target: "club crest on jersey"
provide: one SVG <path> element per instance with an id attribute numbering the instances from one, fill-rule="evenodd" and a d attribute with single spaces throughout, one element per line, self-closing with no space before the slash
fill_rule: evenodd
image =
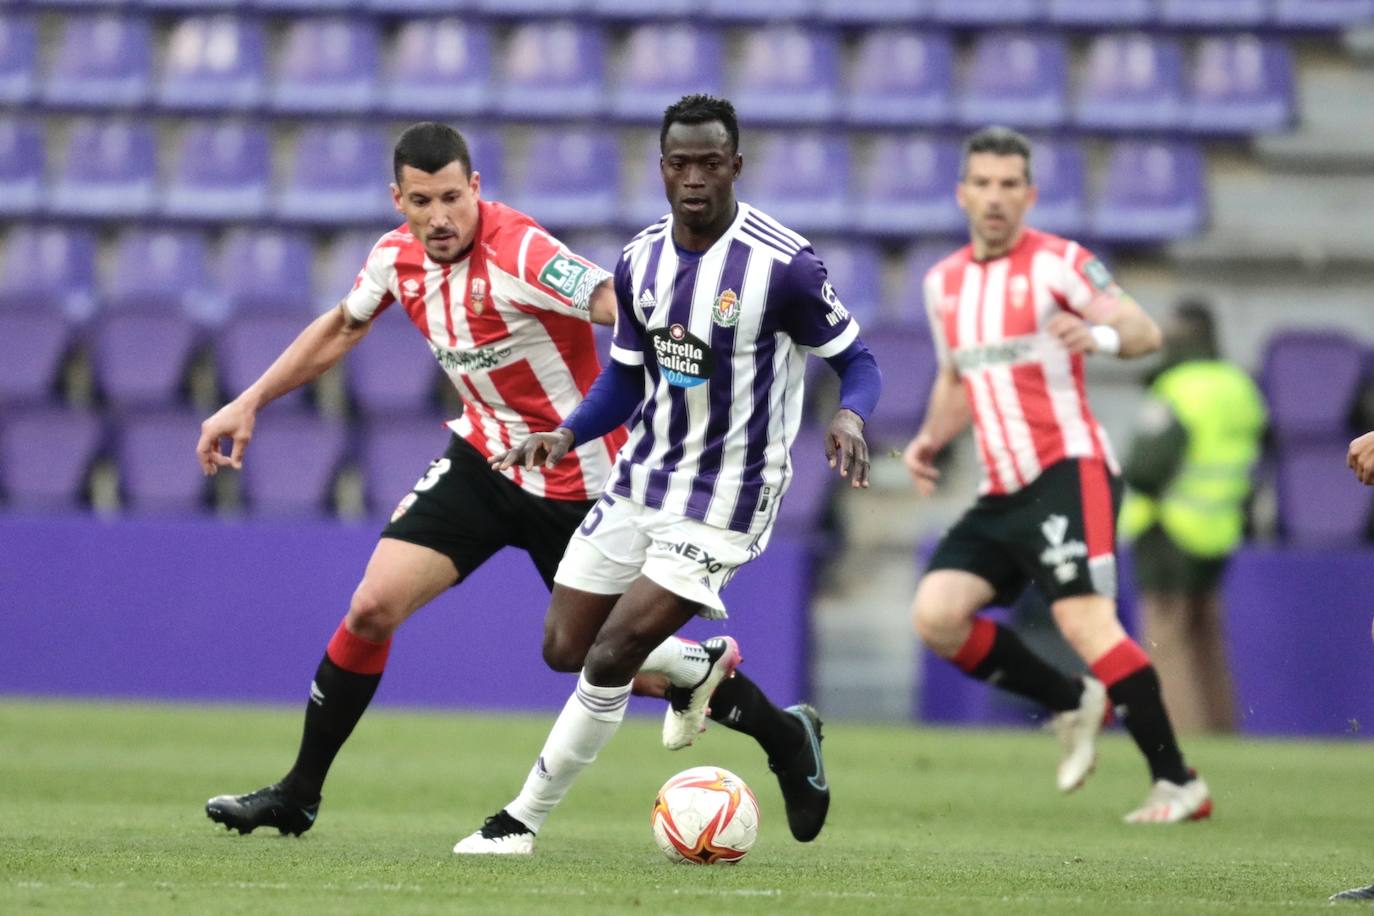
<path id="1" fill-rule="evenodd" d="M 473 312 L 479 314 L 484 310 L 487 291 L 487 283 L 484 279 L 478 278 L 474 278 L 471 282 L 470 301 Z"/>
<path id="2" fill-rule="evenodd" d="M 1030 285 L 1026 276 L 1018 274 L 1012 277 L 1009 284 L 1009 293 L 1012 306 L 1017 310 L 1024 308 L 1027 304 L 1029 297 Z"/>
<path id="3" fill-rule="evenodd" d="M 715 324 L 722 327 L 732 327 L 737 324 L 740 314 L 740 306 L 738 297 L 735 291 L 731 289 L 727 289 L 719 294 L 712 309 L 712 319 Z"/>
<path id="4" fill-rule="evenodd" d="M 655 328 L 649 335 L 654 355 L 666 381 L 676 387 L 690 388 L 701 384 L 710 378 L 714 364 L 714 356 L 708 344 L 690 333 L 680 324 L 675 323 L 667 328 Z"/>

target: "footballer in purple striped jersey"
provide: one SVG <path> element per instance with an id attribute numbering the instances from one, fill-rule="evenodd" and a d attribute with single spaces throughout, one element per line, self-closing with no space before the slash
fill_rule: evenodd
<path id="1" fill-rule="evenodd" d="M 734 186 L 743 166 L 733 105 L 707 96 L 688 96 L 668 108 L 662 121 L 660 167 L 671 212 L 627 244 L 614 275 L 618 311 L 610 361 L 580 406 L 554 432 L 535 434 L 491 462 L 497 467 L 554 465 L 574 446 L 626 422 L 631 436 L 616 459 L 607 491 L 589 513 L 560 563 L 545 628 L 545 659 L 554 669 L 582 672 L 518 798 L 455 847 L 455 853 L 530 853 L 544 820 L 618 728 L 636 671 L 662 673 L 671 685 L 662 739 L 671 750 L 691 744 L 708 715 L 753 735 L 765 749 L 781 787 L 792 834 L 803 843 L 816 837 L 824 824 L 830 796 L 820 749 L 820 719 L 805 703 L 779 710 L 738 670 L 739 647 L 727 636 L 691 645 L 672 636 L 694 616 L 725 617 L 720 592 L 738 570 L 764 550 L 791 474 L 790 449 L 801 421 L 805 355 L 824 357 L 841 378 L 841 407 L 824 434 L 829 464 L 855 487 L 868 486 L 869 460 L 862 429 L 879 396 L 880 372 L 808 240 L 735 198 Z"/>

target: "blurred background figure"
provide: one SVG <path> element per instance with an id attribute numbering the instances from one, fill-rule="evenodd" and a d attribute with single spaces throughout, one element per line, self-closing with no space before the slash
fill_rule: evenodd
<path id="1" fill-rule="evenodd" d="M 1135 567 L 1144 637 L 1161 675 L 1166 705 L 1179 731 L 1229 732 L 1235 729 L 1234 699 L 1225 643 L 1220 583 L 1229 558 L 1244 539 L 1247 503 L 1267 421 L 1265 402 L 1256 384 L 1242 368 L 1221 358 L 1211 309 L 1203 300 L 1184 300 L 1165 326 L 1163 364 L 1153 371 L 1123 474 L 1131 489 L 1120 518 L 1123 536 L 1135 542 Z"/>

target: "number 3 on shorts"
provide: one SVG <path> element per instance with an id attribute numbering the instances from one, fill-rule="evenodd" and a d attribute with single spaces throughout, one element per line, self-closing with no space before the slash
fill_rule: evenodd
<path id="1" fill-rule="evenodd" d="M 447 458 L 440 458 L 431 462 L 425 475 L 412 487 L 415 492 L 421 492 L 428 491 L 436 485 L 440 478 L 451 468 L 451 460 Z"/>

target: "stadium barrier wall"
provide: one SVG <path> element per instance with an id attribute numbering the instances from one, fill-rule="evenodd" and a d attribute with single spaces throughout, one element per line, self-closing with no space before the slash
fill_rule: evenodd
<path id="1" fill-rule="evenodd" d="M 0 645 L 0 694 L 186 701 L 304 703 L 315 666 L 341 618 L 377 539 L 377 526 L 327 521 L 145 520 L 0 516 L 0 617 L 8 630 Z M 557 710 L 564 704 L 577 676 L 549 671 L 541 657 L 542 623 L 549 596 L 525 554 L 506 549 L 468 580 L 414 616 L 398 633 L 377 702 L 386 705 L 504 710 Z M 725 622 L 694 621 L 683 634 L 701 638 L 725 631 L 740 640 L 747 672 L 779 701 L 790 703 L 807 696 L 807 602 L 812 564 L 805 542 L 778 531 L 765 554 L 738 574 L 725 596 L 732 617 Z M 636 699 L 634 710 L 660 713 L 661 702 Z"/>

